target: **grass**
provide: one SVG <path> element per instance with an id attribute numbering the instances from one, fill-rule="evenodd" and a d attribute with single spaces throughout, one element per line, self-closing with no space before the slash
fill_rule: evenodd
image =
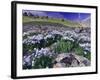
<path id="1" fill-rule="evenodd" d="M 61 24 L 65 26 L 72 27 L 81 27 L 81 25 L 75 22 L 74 22 L 67 20 L 57 19 L 47 18 L 49 19 L 43 18 L 44 19 L 39 18 L 35 18 L 27 16 L 23 16 L 23 21 L 24 25 L 26 23 L 34 22 L 32 23 L 37 22 L 43 23 L 43 22 L 47 23 L 45 22 L 50 23 L 57 23 Z"/>

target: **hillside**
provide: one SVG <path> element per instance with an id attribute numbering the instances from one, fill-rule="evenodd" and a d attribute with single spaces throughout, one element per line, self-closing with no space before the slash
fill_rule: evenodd
<path id="1" fill-rule="evenodd" d="M 58 23 L 68 27 L 82 27 L 79 23 L 70 21 L 68 20 L 61 19 L 51 18 L 44 18 L 38 17 L 40 18 L 36 18 L 29 16 L 23 16 L 23 24 L 26 24 L 27 22 L 27 24 L 31 22 L 31 23 L 34 22 L 32 23 L 38 22 L 39 25 L 39 23 L 42 24 L 43 22 L 48 23 Z"/>

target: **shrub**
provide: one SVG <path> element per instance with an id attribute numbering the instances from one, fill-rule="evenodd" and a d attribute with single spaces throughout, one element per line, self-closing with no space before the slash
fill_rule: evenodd
<path id="1" fill-rule="evenodd" d="M 45 67 L 51 68 L 52 66 L 52 58 L 47 56 L 42 55 L 40 58 L 36 58 L 34 63 L 33 66 L 34 64 L 33 68 L 37 69 L 42 68 L 47 68 Z"/>
<path id="2" fill-rule="evenodd" d="M 32 53 L 32 52 L 34 49 L 35 45 L 31 44 L 30 45 L 26 44 L 23 44 L 23 53 L 29 52 L 27 53 Z"/>
<path id="3" fill-rule="evenodd" d="M 55 45 L 55 49 L 54 49 L 56 53 L 66 53 L 72 50 L 73 46 L 73 43 L 72 42 L 67 40 L 68 41 L 61 40 L 59 42 L 58 40 L 56 47 Z"/>
<path id="4" fill-rule="evenodd" d="M 88 54 L 84 54 L 84 58 L 85 57 L 90 60 L 91 60 L 91 53 L 89 52 L 86 53 Z"/>
<path id="5" fill-rule="evenodd" d="M 64 22 L 66 20 L 62 19 L 60 20 Z"/>
<path id="6" fill-rule="evenodd" d="M 84 54 L 84 52 L 83 47 L 82 49 L 79 45 L 76 47 L 74 47 L 74 50 L 77 55 L 83 56 Z"/>
<path id="7" fill-rule="evenodd" d="M 46 47 L 48 47 L 57 41 L 53 40 L 53 38 L 47 38 L 46 40 L 47 42 L 45 44 Z"/>

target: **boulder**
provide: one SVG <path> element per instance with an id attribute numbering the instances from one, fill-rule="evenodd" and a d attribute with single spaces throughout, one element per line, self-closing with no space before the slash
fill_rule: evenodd
<path id="1" fill-rule="evenodd" d="M 61 53 L 63 54 L 59 54 L 56 58 L 54 62 L 57 62 L 55 63 L 54 63 L 54 67 L 77 67 L 90 66 L 90 61 L 86 58 L 82 56 L 77 55 L 74 53 Z"/>

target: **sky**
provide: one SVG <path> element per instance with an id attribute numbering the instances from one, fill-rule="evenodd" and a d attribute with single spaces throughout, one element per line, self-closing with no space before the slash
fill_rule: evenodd
<path id="1" fill-rule="evenodd" d="M 61 18 L 73 21 L 81 21 L 85 19 L 90 18 L 91 14 L 89 13 L 84 13 L 74 12 L 76 13 L 72 12 L 55 12 L 47 11 L 43 11 L 29 10 L 23 10 L 23 12 L 27 12 L 27 13 L 31 12 L 32 14 L 42 16 L 46 16 L 56 18 Z"/>

